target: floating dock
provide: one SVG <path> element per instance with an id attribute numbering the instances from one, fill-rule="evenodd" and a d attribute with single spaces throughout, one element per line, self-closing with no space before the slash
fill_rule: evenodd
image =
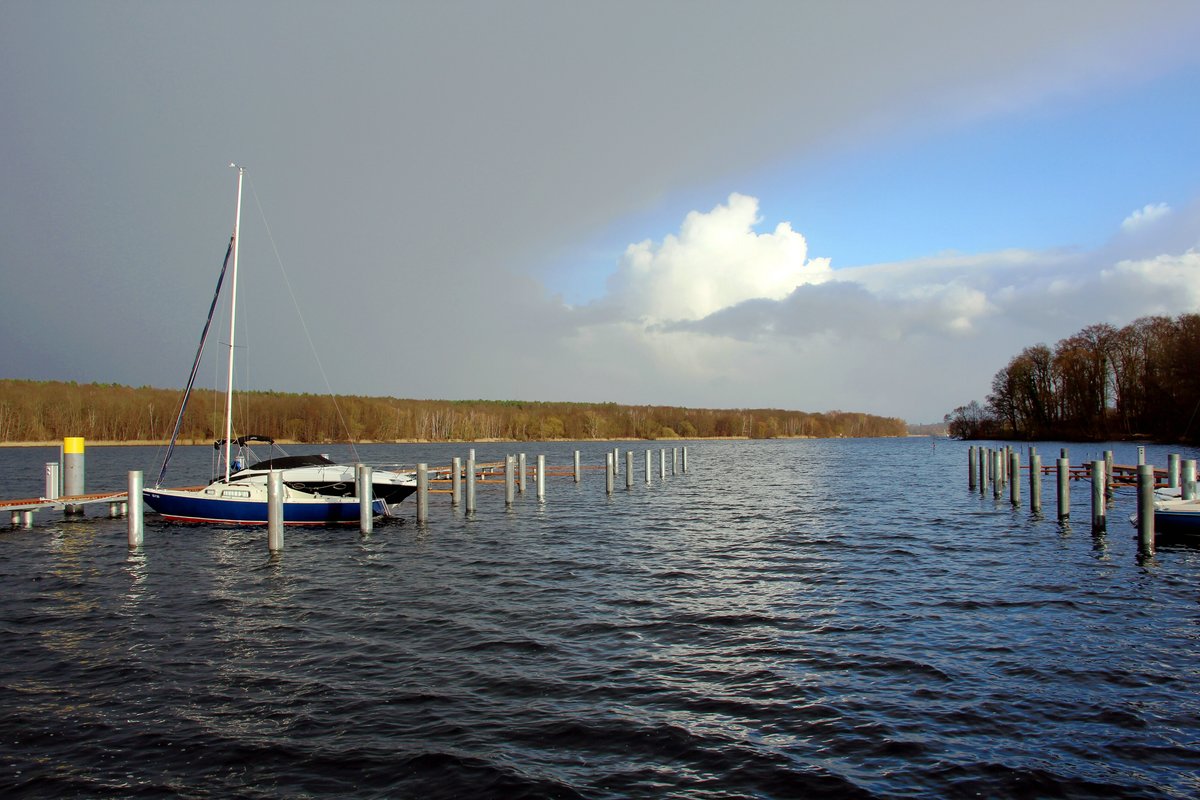
<path id="1" fill-rule="evenodd" d="M 7 512 L 11 513 L 11 524 L 15 526 L 32 527 L 32 514 L 37 511 L 50 510 L 63 511 L 69 514 L 88 505 L 109 503 L 109 517 L 114 518 L 125 515 L 128 510 L 128 492 L 120 491 L 57 497 L 58 498 L 32 498 L 0 501 L 0 513 Z"/>

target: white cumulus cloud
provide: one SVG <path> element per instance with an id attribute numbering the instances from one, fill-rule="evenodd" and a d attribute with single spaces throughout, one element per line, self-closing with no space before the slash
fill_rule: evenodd
<path id="1" fill-rule="evenodd" d="M 623 317 L 657 321 L 695 320 L 744 301 L 756 299 L 782 300 L 799 285 L 824 282 L 832 275 L 828 258 L 809 259 L 806 238 L 783 221 L 767 234 L 754 231 L 760 220 L 757 198 L 735 193 L 708 213 L 693 211 L 687 215 L 677 235 L 667 235 L 659 244 L 649 240 L 628 246 L 609 285 L 608 303 L 615 304 Z"/>
<path id="2" fill-rule="evenodd" d="M 1125 218 L 1121 225 L 1122 230 L 1128 232 L 1137 230 L 1170 214 L 1171 209 L 1165 202 L 1156 204 L 1148 204 L 1142 208 L 1135 211 Z"/>
<path id="3" fill-rule="evenodd" d="M 1142 315 L 1151 314 L 1173 315 L 1187 311 L 1200 310 L 1200 253 L 1189 251 L 1178 255 L 1160 255 L 1152 258 L 1122 261 L 1100 273 L 1100 283 L 1113 298 L 1136 299 L 1140 302 Z"/>
<path id="4" fill-rule="evenodd" d="M 1089 252 L 1011 249 L 993 253 L 954 254 L 835 270 L 826 258 L 809 258 L 805 238 L 786 221 L 767 234 L 754 231 L 761 220 L 756 198 L 735 194 L 709 212 L 690 212 L 676 235 L 630 245 L 616 266 L 607 296 L 587 308 L 570 310 L 564 316 L 563 362 L 585 365 L 605 384 L 644 375 L 646 396 L 694 404 L 708 402 L 815 409 L 842 407 L 932 421 L 962 402 L 985 398 L 992 375 L 1025 346 L 1053 343 L 1099 321 L 1122 326 L 1149 314 L 1175 315 L 1200 310 L 1200 249 L 1184 243 L 1198 241 L 1200 214 L 1170 214 L 1169 222 L 1124 239 L 1126 246 Z M 1168 213 L 1153 206 L 1139 212 L 1142 219 Z"/>

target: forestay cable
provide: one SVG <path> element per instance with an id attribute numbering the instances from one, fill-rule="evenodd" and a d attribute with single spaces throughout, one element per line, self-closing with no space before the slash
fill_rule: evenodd
<path id="1" fill-rule="evenodd" d="M 283 280 L 293 304 L 328 394 L 332 401 L 339 421 L 346 433 L 347 440 L 351 448 L 356 462 L 361 460 L 351 435 L 318 354 L 287 274 L 253 183 L 249 181 L 251 191 L 253 195 L 266 231 L 268 240 L 274 253 Z"/>

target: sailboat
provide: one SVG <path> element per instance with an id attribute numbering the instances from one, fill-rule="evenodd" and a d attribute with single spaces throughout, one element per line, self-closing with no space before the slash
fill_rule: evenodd
<path id="1" fill-rule="evenodd" d="M 232 424 L 233 396 L 233 371 L 240 221 L 244 168 L 233 164 L 238 173 L 234 228 L 167 452 L 155 486 L 143 490 L 143 502 L 167 520 L 182 522 L 251 525 L 265 525 L 268 521 L 268 485 L 271 472 L 281 472 L 283 487 L 283 521 L 289 525 L 323 525 L 358 524 L 361 518 L 356 465 L 338 464 L 321 455 L 299 456 L 282 455 L 251 463 L 248 459 L 251 443 L 265 443 L 275 448 L 274 440 L 261 436 L 233 437 Z M 213 446 L 224 455 L 218 462 L 224 469 L 206 486 L 195 488 L 161 488 L 179 433 L 226 274 L 230 267 L 230 308 L 229 351 L 225 409 L 225 436 Z M 394 505 L 416 490 L 415 477 L 410 473 L 372 469 L 372 515 L 392 515 Z"/>
<path id="2" fill-rule="evenodd" d="M 260 435 L 238 437 L 234 442 L 238 447 L 238 454 L 232 461 L 234 470 L 229 479 L 237 481 L 266 482 L 271 471 L 280 471 L 285 485 L 300 491 L 332 497 L 353 497 L 356 493 L 356 465 L 336 463 L 324 454 L 289 455 L 269 437 Z M 389 507 L 397 504 L 416 491 L 415 473 L 372 469 L 372 497 L 384 500 Z M 259 461 L 252 448 L 252 444 L 264 444 L 270 447 L 271 456 Z M 224 442 L 216 442 L 213 447 L 220 447 Z"/>

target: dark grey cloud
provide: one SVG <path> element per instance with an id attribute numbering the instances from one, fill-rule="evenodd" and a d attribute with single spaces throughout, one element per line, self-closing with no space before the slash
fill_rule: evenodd
<path id="1" fill-rule="evenodd" d="M 0 31 L 0 99 L 5 109 L 0 206 L 0 296 L 17 299 L 0 318 L 0 335 L 13 344 L 0 372 L 5 376 L 180 385 L 230 228 L 233 175 L 222 166 L 235 159 L 249 167 L 245 240 L 245 299 L 261 321 L 248 326 L 254 386 L 320 392 L 325 378 L 307 366 L 312 360 L 275 265 L 277 249 L 330 384 L 337 391 L 437 397 L 559 397 L 718 402 L 727 394 L 662 383 L 656 354 L 639 337 L 610 336 L 604 355 L 580 343 L 593 335 L 579 318 L 619 311 L 568 309 L 529 279 L 534 265 L 618 219 L 654 208 L 698 187 L 720 187 L 713 202 L 738 189 L 745 172 L 1000 114 L 1100 86 L 1134 81 L 1189 58 L 1200 15 L 1192 3 L 1063 2 L 1010 4 L 1003 9 L 953 2 L 817 4 L 778 2 L 336 4 L 315 2 L 70 4 L 13 1 Z M 852 288 L 806 289 L 772 311 L 776 328 L 796 336 L 818 324 L 846 328 L 827 308 L 853 313 Z M 747 337 L 766 312 L 751 305 L 707 321 Z M 868 313 L 857 327 L 885 329 Z"/>

